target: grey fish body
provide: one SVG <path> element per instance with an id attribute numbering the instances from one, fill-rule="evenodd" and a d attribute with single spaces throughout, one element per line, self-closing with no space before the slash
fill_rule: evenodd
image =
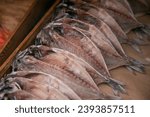
<path id="1" fill-rule="evenodd" d="M 101 99 L 101 97 L 98 90 L 96 89 L 92 86 L 86 82 L 82 80 L 78 77 L 73 74 L 74 73 L 69 72 L 66 70 L 64 69 L 67 67 L 63 66 L 65 67 L 63 68 L 60 63 L 55 64 L 55 62 L 51 61 L 51 64 L 48 64 L 39 60 L 36 59 L 30 56 L 24 56 L 26 57 L 22 58 L 20 65 L 18 65 L 18 70 L 31 71 L 43 72 L 49 74 L 50 74 L 58 78 L 66 84 L 75 91 L 75 93 L 81 97 L 81 99 Z"/>
<path id="2" fill-rule="evenodd" d="M 62 49 L 56 48 L 50 48 L 57 53 L 59 53 L 63 55 L 73 59 L 75 61 L 76 61 L 84 67 L 91 76 L 97 85 L 106 84 L 110 85 L 113 89 L 122 93 L 123 92 L 125 92 L 124 87 L 123 89 L 124 85 L 123 83 L 122 85 L 122 83 L 118 81 L 114 81 L 111 79 L 104 76 L 100 73 L 97 71 L 85 61 L 82 59 L 76 56 L 76 55 Z M 118 88 L 121 87 L 123 88 Z"/>
<path id="3" fill-rule="evenodd" d="M 93 19 L 88 18 L 87 20 L 78 18 L 79 19 L 64 18 L 60 19 L 57 21 L 64 23 L 69 24 L 69 25 L 77 27 L 82 29 L 91 31 L 93 29 L 89 30 L 89 27 L 93 27 L 94 26 L 106 36 L 106 38 L 105 38 L 108 43 L 112 46 L 116 48 L 115 49 L 119 52 L 120 55 L 126 54 L 125 53 L 121 45 L 116 36 L 112 31 L 109 26 L 102 21 L 95 19 L 94 18 L 92 22 L 91 20 Z M 111 45 L 110 43 L 111 41 Z M 91 25 L 93 26 L 90 26 Z"/>
<path id="4" fill-rule="evenodd" d="M 88 14 L 93 16 L 98 19 L 101 20 L 107 24 L 115 34 L 118 38 L 121 43 L 127 43 L 127 41 L 129 41 L 127 36 L 120 26 L 116 21 L 105 9 L 101 7 L 97 7 L 89 3 L 83 2 L 82 2 L 76 6 L 73 6 L 75 7 L 71 9 L 70 7 L 71 11 L 72 9 L 72 13 L 75 12 L 76 12 L 77 15 L 76 18 L 81 18 L 85 20 L 86 20 L 85 14 L 86 15 Z M 58 11 L 60 11 L 59 14 L 62 14 L 60 10 Z M 62 11 L 65 12 L 65 10 Z M 67 14 L 67 11 L 66 12 Z"/>
<path id="5" fill-rule="evenodd" d="M 108 0 L 102 0 L 101 3 L 101 4 L 107 11 L 119 24 L 126 33 L 127 33 L 132 30 L 136 28 L 144 26 L 140 23 L 141 22 L 138 22 L 134 16 L 134 15 L 129 12 L 128 11 L 124 6 L 117 1 L 115 0 L 110 0 L 112 1 Z"/>
<path id="6" fill-rule="evenodd" d="M 5 100 L 40 100 L 40 98 L 26 91 L 22 90 L 18 90 L 18 91 L 11 93 L 9 93 L 2 98 Z"/>
<path id="7" fill-rule="evenodd" d="M 54 41 L 53 45 L 49 45 L 53 47 L 61 48 L 75 54 L 86 61 L 97 70 L 105 75 L 109 76 L 109 72 L 105 63 L 105 61 L 101 53 L 101 52 L 91 40 L 81 33 L 75 29 L 72 28 L 67 25 L 59 25 L 55 27 L 56 32 L 57 31 L 57 27 L 63 31 L 63 33 L 61 35 L 55 32 L 52 32 L 51 37 Z M 48 27 L 49 26 L 45 27 L 48 28 Z M 40 39 L 43 40 L 45 39 Z"/>
<path id="8" fill-rule="evenodd" d="M 21 77 L 7 77 L 7 84 L 4 89 L 6 95 L 7 93 L 9 94 L 14 93 L 19 90 L 16 90 L 16 91 L 14 90 L 17 85 L 13 85 L 14 84 L 18 84 L 18 85 L 21 89 L 20 90 L 22 90 L 26 91 L 39 98 L 40 99 L 68 99 L 67 97 L 62 94 L 62 93 L 50 86 L 44 85 L 42 85 L 39 83 L 30 79 L 28 79 Z M 6 92 L 5 90 L 10 87 L 15 91 L 10 92 L 12 91 L 10 90 L 9 92 L 9 88 Z"/>
<path id="9" fill-rule="evenodd" d="M 13 73 L 12 72 L 9 76 L 25 77 L 26 78 L 34 80 L 44 85 L 44 84 L 49 85 L 57 89 L 65 95 L 70 99 L 77 100 L 81 99 L 80 98 L 71 88 L 62 82 L 62 81 L 55 77 L 49 74 L 41 73 L 43 72 L 28 71 L 18 71 Z"/>
<path id="10" fill-rule="evenodd" d="M 110 42 L 101 31 L 99 31 L 96 27 L 91 25 L 87 25 L 88 28 L 86 29 L 83 28 L 84 29 L 79 29 L 78 27 L 75 29 L 80 30 L 82 31 L 80 32 L 82 32 L 90 39 L 95 43 L 102 53 L 103 56 L 105 61 L 108 68 L 109 69 L 114 69 L 116 68 L 127 64 L 126 60 L 122 58 Z M 80 24 L 80 23 L 76 21 L 76 23 L 74 20 L 74 25 L 73 24 L 73 23 L 70 25 L 74 26 L 79 26 Z M 85 27 L 87 27 L 83 25 L 86 25 L 82 23 L 81 27 L 79 28 Z M 69 25 L 69 22 L 65 22 L 68 23 Z M 76 24 L 79 23 L 78 25 Z"/>
<path id="11" fill-rule="evenodd" d="M 134 63 L 130 56 L 129 58 L 125 53 L 119 42 L 115 36 L 104 23 L 101 22 L 100 24 L 98 21 L 97 25 L 101 28 L 98 30 L 99 29 L 94 26 L 89 23 L 85 23 L 79 20 L 75 19 L 64 18 L 57 21 L 63 23 L 70 25 L 78 30 L 80 30 L 82 32 L 94 42 L 101 51 L 104 58 L 107 66 L 109 70 L 111 70 L 121 66 L 125 66 L 130 67 L 136 71 L 141 72 L 143 72 L 143 65 L 137 61 L 137 64 Z M 92 23 L 92 18 L 88 18 L 88 20 L 91 19 L 89 22 L 91 21 Z M 108 35 L 109 30 L 110 32 Z M 135 58 L 134 61 L 136 61 Z M 133 66 L 135 67 L 132 67 Z"/>

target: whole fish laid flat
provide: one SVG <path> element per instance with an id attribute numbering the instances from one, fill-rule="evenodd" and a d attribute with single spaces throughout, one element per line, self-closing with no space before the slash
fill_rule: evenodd
<path id="1" fill-rule="evenodd" d="M 93 41 L 101 51 L 104 58 L 107 66 L 109 70 L 122 66 L 126 66 L 138 72 L 144 73 L 144 69 L 143 64 L 136 60 L 132 58 L 127 56 L 123 50 L 121 46 L 121 44 L 120 46 L 118 41 L 118 43 L 115 47 L 117 48 L 115 49 L 113 46 L 109 41 L 109 39 L 100 31 L 104 31 L 101 29 L 102 30 L 98 30 L 95 26 L 88 24 L 85 23 L 78 20 L 65 19 L 65 18 L 61 20 L 58 21 L 60 22 L 68 24 L 72 26 L 73 27 L 78 27 L 74 29 L 76 29 L 79 30 L 84 33 L 87 37 Z M 117 42 L 117 40 L 113 40 L 113 43 Z M 118 53 L 116 50 L 116 49 L 118 49 Z M 104 28 L 106 27 L 102 27 L 100 28 Z M 89 17 L 88 19 L 90 19 Z"/>
<path id="2" fill-rule="evenodd" d="M 96 18 L 103 21 L 105 23 L 110 27 L 113 32 L 117 37 L 120 43 L 124 43 L 129 45 L 138 52 L 140 52 L 140 50 L 138 46 L 139 45 L 143 45 L 147 44 L 147 42 L 141 39 L 140 41 L 139 38 L 140 37 L 141 37 L 149 35 L 149 26 L 144 25 L 143 27 L 140 27 L 133 30 L 134 31 L 136 32 L 137 36 L 137 38 L 133 39 L 129 39 L 125 33 L 114 19 L 111 17 L 109 15 L 103 8 L 101 11 L 101 12 L 98 10 L 96 10 L 100 8 L 95 9 L 91 8 L 87 2 L 85 5 L 80 4 L 79 3 L 80 7 L 66 6 L 68 5 L 62 4 L 59 8 L 61 9 L 57 9 L 59 10 L 54 14 L 58 14 L 58 16 L 57 18 L 57 15 L 55 15 L 56 19 L 62 17 L 64 13 L 65 18 L 67 15 L 67 17 L 79 19 L 85 20 L 89 19 L 85 16 L 91 16 L 96 19 Z M 96 24 L 94 21 L 93 24 L 94 22 L 96 26 Z M 61 8 L 62 6 L 64 8 Z M 90 11 L 88 10 L 91 9 Z M 102 15 L 103 14 L 105 15 Z"/>
<path id="3" fill-rule="evenodd" d="M 143 26 L 140 22 L 138 22 L 132 13 L 128 11 L 128 9 L 118 1 L 116 0 L 101 0 L 100 3 L 102 5 L 98 6 L 101 7 L 105 8 L 106 11 L 115 19 L 126 33 L 127 33 L 133 29 L 135 29 L 135 28 Z"/>
<path id="4" fill-rule="evenodd" d="M 120 82 L 112 79 L 113 78 L 108 78 L 104 76 L 97 71 L 85 61 L 82 59 L 78 57 L 74 54 L 69 52 L 62 49 L 57 48 L 53 48 L 45 46 L 40 45 L 38 46 L 32 46 L 29 48 L 30 53 L 35 54 L 33 55 L 39 58 L 38 54 L 39 55 L 42 56 L 40 57 L 47 55 L 49 55 L 49 52 L 53 52 L 52 51 L 58 54 L 57 55 L 57 56 L 61 56 L 75 62 L 76 63 L 80 64 L 81 66 L 85 68 L 85 69 L 90 75 L 96 84 L 96 85 L 107 84 L 113 88 L 117 93 L 117 90 L 119 94 L 119 92 L 124 93 L 125 91 L 123 87 L 125 86 Z M 49 62 L 48 58 L 46 58 L 46 61 L 45 59 L 42 61 L 45 61 Z M 36 53 L 35 51 L 36 49 Z"/>
<path id="5" fill-rule="evenodd" d="M 29 71 L 16 71 L 18 72 L 14 72 L 8 75 L 10 76 L 13 77 L 11 76 L 16 77 L 23 77 L 34 80 L 35 81 L 40 82 L 38 83 L 45 85 L 43 84 L 49 85 L 57 89 L 70 99 L 77 100 L 81 99 L 80 98 L 71 88 L 62 82 L 62 81 L 55 77 L 49 74 L 43 73 L 44 72 Z"/>
<path id="6" fill-rule="evenodd" d="M 100 93 L 98 88 L 95 88 L 95 84 L 94 86 L 90 84 L 80 77 L 76 76 L 73 72 L 67 70 L 69 69 L 65 67 L 65 64 L 63 67 L 61 62 L 56 63 L 56 61 L 55 60 L 51 61 L 51 64 L 47 64 L 47 63 L 37 59 L 32 56 L 27 55 L 18 59 L 20 61 L 16 60 L 16 66 L 18 70 L 27 71 L 32 71 L 43 72 L 54 76 L 58 78 L 63 82 L 69 86 L 75 93 L 81 97 L 81 99 L 103 99 L 103 95 L 101 94 Z M 81 69 L 77 70 L 80 72 Z M 87 78 L 89 78 L 88 76 Z"/>
<path id="7" fill-rule="evenodd" d="M 108 69 L 112 69 L 116 68 L 120 66 L 122 66 L 126 64 L 126 60 L 125 62 L 124 60 L 118 53 L 105 36 L 105 35 L 96 28 L 94 26 L 90 26 L 88 29 L 82 30 L 78 28 L 75 28 L 73 29 L 80 30 L 84 36 L 84 33 L 86 37 L 87 36 L 100 50 L 103 56 L 105 61 L 108 68 Z M 62 25 L 64 25 L 63 23 Z"/>
<path id="8" fill-rule="evenodd" d="M 86 61 L 97 70 L 101 73 L 102 73 L 107 76 L 110 76 L 109 72 L 105 63 L 105 61 L 101 53 L 101 52 L 96 46 L 89 38 L 78 31 L 77 30 L 62 26 L 58 25 L 59 26 L 54 25 L 56 26 L 53 25 L 53 29 L 51 30 L 49 26 L 51 25 L 47 25 L 43 30 L 47 30 L 48 36 L 49 34 L 49 38 L 48 38 L 45 36 L 44 37 L 40 35 L 45 35 L 46 35 L 43 31 L 39 33 L 40 34 L 36 37 L 41 40 L 40 41 L 40 42 L 49 46 L 61 48 L 75 54 Z M 48 41 L 49 39 L 49 43 L 47 43 Z M 45 34 L 42 34 L 43 33 Z"/>
<path id="9" fill-rule="evenodd" d="M 62 49 L 56 48 L 49 48 L 41 46 L 38 46 L 39 49 L 42 49 L 42 53 L 44 51 L 46 51 L 50 50 L 55 52 L 61 55 L 61 56 L 65 56 L 69 58 L 70 59 L 71 59 L 76 62 L 83 66 L 93 79 L 96 84 L 96 85 L 107 84 L 113 88 L 115 90 L 122 93 L 125 93 L 124 84 L 118 81 L 113 80 L 112 78 L 108 78 L 104 76 L 100 73 L 97 71 L 85 61 L 82 59 L 78 57 L 74 54 L 69 52 Z"/>
<path id="10" fill-rule="evenodd" d="M 119 40 L 119 42 L 123 43 L 127 43 L 129 41 L 127 36 L 122 29 L 118 24 L 113 17 L 108 14 L 105 9 L 101 8 L 102 7 L 97 7 L 91 4 L 85 2 L 81 2 L 81 3 L 77 5 L 79 6 L 71 5 L 73 6 L 69 6 L 66 4 L 61 4 L 58 8 L 58 12 L 57 9 L 55 15 L 59 17 L 55 19 L 60 19 L 58 18 L 63 16 L 64 15 L 68 15 L 66 14 L 70 15 L 67 17 L 82 19 L 86 20 L 87 18 L 84 16 L 89 15 L 90 15 L 101 20 L 107 24 L 115 34 Z"/>
<path id="11" fill-rule="evenodd" d="M 125 10 L 123 4 L 121 7 L 121 4 L 116 4 L 116 0 L 101 0 L 101 4 L 106 8 L 108 12 L 119 24 L 126 33 L 130 32 L 128 31 L 133 31 L 137 34 L 137 38 L 138 38 L 142 37 L 142 39 L 144 42 L 143 38 L 145 36 L 149 36 L 150 34 L 150 26 L 140 23 L 135 17 L 134 15 L 130 14 L 131 13 L 127 11 L 127 13 Z"/>
<path id="12" fill-rule="evenodd" d="M 3 90 L 5 91 L 5 94 L 10 93 L 8 89 L 7 91 L 4 90 L 10 88 L 8 87 L 14 88 L 17 86 L 15 85 L 12 86 L 12 84 L 16 84 L 17 83 L 20 87 L 21 89 L 26 91 L 36 96 L 37 97 L 39 97 L 39 99 L 68 99 L 68 98 L 56 89 L 50 86 L 44 85 L 42 85 L 39 83 L 30 79 L 28 79 L 21 77 L 7 77 L 6 80 L 7 80 L 7 84 L 4 88 Z M 14 90 L 15 91 L 11 93 L 13 93 L 16 91 Z"/>
<path id="13" fill-rule="evenodd" d="M 95 6 L 97 6 L 101 5 L 101 1 L 99 0 L 91 0 L 93 1 L 89 0 L 70 0 L 70 2 L 74 2 L 76 4 L 80 4 L 84 2 L 91 4 Z M 132 13 L 133 15 L 133 12 L 130 6 L 130 5 L 127 0 L 116 0 L 115 2 L 117 3 L 118 2 L 122 4 L 123 6 L 124 4 L 124 7 L 128 9 L 128 11 Z"/>
<path id="14" fill-rule="evenodd" d="M 121 1 L 115 0 L 100 0 L 102 1 L 97 1 L 97 4 L 94 5 L 98 7 L 103 7 L 109 14 L 110 15 L 117 21 L 123 30 L 124 31 L 127 33 L 133 29 L 134 29 L 138 27 L 142 27 L 143 25 L 139 22 L 138 22 L 134 16 L 134 14 L 133 13 L 129 11 L 127 7 L 126 6 L 125 8 L 126 4 L 125 5 L 120 2 Z"/>
<path id="15" fill-rule="evenodd" d="M 71 72 L 77 76 L 78 77 L 82 79 L 89 84 L 94 87 L 98 89 L 96 85 L 93 81 L 93 80 L 86 71 L 86 69 L 79 64 L 77 63 L 73 60 L 61 54 L 55 52 L 50 49 L 48 48 L 50 47 L 44 46 L 30 46 L 30 48 L 28 48 L 30 52 L 30 54 L 31 54 L 35 57 L 44 62 L 50 65 L 52 64 L 56 64 L 57 66 L 57 63 L 60 63 L 60 67 L 61 65 L 65 70 L 65 66 L 66 68 L 69 72 Z"/>
<path id="16" fill-rule="evenodd" d="M 109 26 L 102 21 L 101 21 L 96 18 L 90 16 L 86 16 L 89 17 L 84 19 L 80 18 L 82 19 L 78 18 L 77 19 L 69 18 L 65 17 L 57 20 L 57 21 L 68 24 L 72 26 L 77 27 L 81 29 L 93 32 L 94 31 L 90 31 L 93 30 L 92 27 L 96 30 L 94 27 L 95 26 L 100 32 L 98 33 L 103 33 L 106 38 L 105 38 L 106 40 L 104 41 L 107 41 L 111 46 L 115 47 L 115 48 L 120 55 L 126 54 L 125 53 L 120 43 L 117 38 L 112 31 Z M 110 43 L 111 41 L 111 45 Z"/>

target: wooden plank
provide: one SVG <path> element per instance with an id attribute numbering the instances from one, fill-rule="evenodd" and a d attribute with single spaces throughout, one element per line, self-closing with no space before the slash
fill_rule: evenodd
<path id="1" fill-rule="evenodd" d="M 23 50 L 31 44 L 36 37 L 36 36 L 43 26 L 48 20 L 53 12 L 54 12 L 55 8 L 56 7 L 58 3 L 60 3 L 61 0 L 56 0 L 54 4 L 52 6 L 46 13 L 38 23 L 26 37 L 21 43 L 13 52 L 6 60 L 1 66 L 0 69 L 0 78 L 3 76 L 10 67 L 12 62 L 16 55 L 19 51 Z"/>
<path id="2" fill-rule="evenodd" d="M 8 41 L 10 41 L 10 38 L 9 38 L 13 33 L 18 26 L 19 23 L 23 20 L 25 15 L 26 15 L 27 11 L 31 9 L 31 5 L 32 7 L 33 5 L 36 1 L 37 0 L 12 0 L 14 1 L 10 0 L 0 0 L 0 22 L 1 30 L 0 28 L 2 34 L 3 30 L 5 31 L 5 36 L 3 36 L 4 41 L 0 45 L 0 53 L 1 53 L 3 49 L 7 44 Z"/>
<path id="3" fill-rule="evenodd" d="M 27 35 L 33 28 L 37 23 L 39 20 L 52 4 L 53 2 L 54 1 L 46 0 L 39 0 L 37 1 L 30 7 L 28 11 L 24 17 L 24 19 L 20 23 L 10 38 L 10 40 L 7 44 L 3 50 L 0 54 L 0 67 L 5 61 L 18 46 L 23 40 Z"/>

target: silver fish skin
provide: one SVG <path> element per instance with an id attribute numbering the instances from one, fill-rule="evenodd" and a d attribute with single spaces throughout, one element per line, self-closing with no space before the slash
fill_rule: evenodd
<path id="1" fill-rule="evenodd" d="M 50 48 L 57 53 L 59 53 L 73 59 L 75 61 L 76 61 L 84 67 L 91 76 L 97 85 L 106 84 L 107 84 L 113 88 L 115 90 L 119 92 L 124 93 L 126 92 L 124 88 L 125 85 L 119 81 L 116 81 L 111 78 L 108 78 L 104 76 L 100 73 L 97 71 L 85 61 L 82 59 L 76 56 L 76 55 L 62 49 L 56 48 Z"/>
<path id="2" fill-rule="evenodd" d="M 100 50 L 97 47 L 88 37 L 84 35 L 80 32 L 77 30 L 67 26 L 65 28 L 65 25 L 55 24 L 55 26 L 52 24 L 54 26 L 52 31 L 50 28 L 51 24 L 49 24 L 43 29 L 47 30 L 48 28 L 50 37 L 49 40 L 51 41 L 49 42 L 49 46 L 61 48 L 65 50 L 67 50 L 77 55 L 81 58 L 88 62 L 91 65 L 100 72 L 101 72 L 105 75 L 110 76 L 109 72 L 105 63 L 105 61 L 102 55 Z M 46 41 L 43 41 L 44 40 L 42 36 L 41 39 L 43 43 Z M 53 40 L 53 43 L 50 42 L 52 42 L 51 40 Z M 62 34 L 61 32 L 62 30 Z"/>
<path id="3" fill-rule="evenodd" d="M 81 97 L 81 99 L 103 99 L 103 97 L 99 92 L 97 88 L 96 89 L 92 86 L 83 80 L 76 76 L 72 73 L 65 70 L 65 66 L 63 69 L 60 65 L 62 65 L 58 63 L 56 64 L 51 64 L 51 65 L 41 61 L 31 56 L 27 55 L 22 58 L 21 60 L 21 57 L 19 61 L 17 64 L 15 63 L 17 66 L 17 70 L 28 71 L 33 71 L 42 72 L 53 75 L 54 76 L 58 78 L 63 82 L 69 86 L 71 88 L 72 88 L 75 93 Z"/>
<path id="4" fill-rule="evenodd" d="M 144 26 L 139 22 L 137 20 L 134 16 L 134 15 L 129 12 L 121 3 L 115 0 L 101 0 L 101 4 L 113 18 L 117 21 L 124 31 L 124 32 L 128 33 L 130 31 L 139 27 L 140 27 Z"/>
<path id="5" fill-rule="evenodd" d="M 108 37 L 113 37 L 113 35 L 108 36 L 103 35 L 103 33 L 107 33 L 108 31 L 109 30 L 104 28 L 103 23 L 101 23 L 102 27 L 101 27 L 100 31 L 95 28 L 95 26 L 82 22 L 78 20 L 73 19 L 71 20 L 69 19 L 68 21 L 65 17 L 62 22 L 71 25 L 73 27 L 78 27 L 75 29 L 80 30 L 88 36 L 97 46 L 98 47 L 100 48 L 106 62 L 107 66 L 109 70 L 114 69 L 121 66 L 125 66 L 129 67 L 133 70 L 138 72 L 143 73 L 145 72 L 144 64 L 141 62 L 137 60 L 126 55 L 123 49 L 116 38 L 112 39 L 108 39 Z M 102 39 L 104 40 L 99 41 L 97 40 Z M 107 46 L 102 46 L 105 44 L 107 44 Z M 91 35 L 93 35 L 94 38 L 93 39 Z M 97 34 L 97 39 L 96 37 Z M 98 42 L 102 42 L 100 43 Z M 112 41 L 112 45 L 111 43 Z M 103 42 L 103 45 L 102 43 Z M 109 51 L 110 50 L 112 51 Z M 107 54 L 108 53 L 110 54 Z"/>
<path id="6" fill-rule="evenodd" d="M 126 54 L 125 53 L 120 43 L 115 35 L 107 24 L 102 21 L 98 20 L 94 18 L 93 20 L 95 21 L 91 22 L 92 19 L 93 17 L 91 19 L 89 18 L 86 20 L 78 19 L 66 18 L 62 18 L 56 21 L 68 24 L 74 27 L 76 27 L 87 31 L 91 31 L 91 34 L 95 28 L 96 31 L 95 26 L 100 32 L 98 33 L 102 33 L 105 35 L 103 36 L 102 37 L 106 36 L 105 37 L 107 38 L 104 38 L 105 42 L 106 40 L 108 44 L 109 42 L 109 45 L 115 47 L 116 51 L 122 56 Z"/>
<path id="7" fill-rule="evenodd" d="M 121 93 L 125 93 L 124 84 L 116 80 L 111 79 L 113 78 L 108 78 L 104 76 L 97 71 L 85 61 L 82 59 L 78 57 L 74 54 L 69 52 L 62 49 L 49 47 L 40 45 L 38 46 L 34 46 L 30 47 L 32 48 L 32 54 L 34 54 L 34 56 L 38 54 L 41 55 L 37 58 L 40 58 L 44 56 L 48 55 L 53 52 L 57 53 L 57 56 L 63 56 L 63 58 L 66 58 L 75 62 L 76 63 L 78 63 L 85 68 L 85 69 L 90 75 L 96 84 L 96 85 L 107 84 L 115 90 L 115 92 Z M 118 99 L 118 97 L 114 97 L 105 95 L 105 98 L 108 99 Z M 50 62 L 48 61 L 52 61 L 48 59 L 49 57 L 43 60 L 44 61 L 48 63 Z M 39 50 L 39 52 L 36 51 L 36 52 L 33 50 Z M 54 57 L 55 59 L 58 57 Z M 63 61 L 65 61 L 64 59 Z"/>
<path id="8" fill-rule="evenodd" d="M 100 1 L 95 1 L 95 4 L 94 4 L 91 1 L 90 3 L 93 4 L 96 7 L 100 8 L 100 7 L 106 10 L 106 12 L 114 18 L 117 23 L 119 23 L 119 24 L 125 33 L 127 33 L 133 29 L 135 29 L 139 27 L 140 27 L 144 26 L 139 22 L 138 22 L 133 13 L 130 7 L 129 8 L 129 3 L 127 1 L 113 0 L 102 0 Z M 89 5 L 89 3 L 90 2 L 88 2 L 85 0 L 80 0 L 80 2 L 77 3 L 81 4 L 84 1 L 86 1 Z M 126 20 L 123 20 L 124 19 Z"/>
<path id="9" fill-rule="evenodd" d="M 61 4 L 59 8 L 58 6 L 58 11 L 60 12 L 57 12 L 55 17 L 57 18 L 55 19 L 60 19 L 56 17 L 58 14 L 58 17 L 61 17 L 63 14 L 66 15 L 70 13 L 71 13 L 70 16 L 72 18 L 81 18 L 86 20 L 86 17 L 84 17 L 85 13 L 86 15 L 88 14 L 94 16 L 94 17 L 99 19 L 100 20 L 101 20 L 107 24 L 115 34 L 118 38 L 121 43 L 127 43 L 127 41 L 129 41 L 127 36 L 120 26 L 116 21 L 105 9 L 101 7 L 97 7 L 89 3 L 84 2 L 80 2 L 82 3 L 76 5 L 68 6 L 65 4 Z"/>
<path id="10" fill-rule="evenodd" d="M 62 81 L 55 77 L 49 74 L 43 73 L 43 72 L 27 71 L 16 71 L 18 72 L 14 72 L 10 74 L 9 75 L 9 76 L 14 77 L 23 77 L 34 80 L 40 83 L 40 84 L 44 84 L 49 85 L 57 89 L 65 95 L 70 99 L 73 100 L 80 100 L 81 98 L 68 86 L 62 82 Z"/>
<path id="11" fill-rule="evenodd" d="M 29 79 L 22 77 L 7 77 L 7 79 L 10 83 L 8 86 L 8 87 L 12 85 L 11 84 L 16 83 L 21 87 L 21 89 L 26 91 L 38 97 L 39 97 L 39 99 L 44 100 L 48 99 L 47 100 L 51 99 L 52 101 L 52 99 L 55 100 L 61 99 L 68 100 L 68 98 L 56 89 L 52 87 L 45 84 L 43 85 L 38 82 L 35 81 L 31 79 Z"/>
<path id="12" fill-rule="evenodd" d="M 84 36 L 84 33 L 86 37 L 87 36 L 100 50 L 101 51 L 105 61 L 108 68 L 109 69 L 114 69 L 118 67 L 123 66 L 127 64 L 126 60 L 122 58 L 110 42 L 101 31 L 98 30 L 95 26 L 91 25 L 87 25 L 88 29 L 82 30 L 78 28 L 74 28 L 74 29 L 79 30 L 83 33 Z M 77 25 L 77 21 L 76 23 L 73 24 L 76 25 Z M 83 25 L 82 25 L 80 26 L 87 27 Z M 60 24 L 63 25 L 65 24 Z M 67 25 L 66 23 L 65 25 Z"/>
<path id="13" fill-rule="evenodd" d="M 62 54 L 57 53 L 53 51 L 53 50 L 46 46 L 30 46 L 29 50 L 31 55 L 31 52 L 33 56 L 36 57 L 40 60 L 50 65 L 53 64 L 55 65 L 56 64 L 57 66 L 57 62 L 61 64 L 59 65 L 64 68 L 66 67 L 66 71 L 67 69 L 68 71 L 73 73 L 74 74 L 78 77 L 79 77 L 83 80 L 88 83 L 96 89 L 98 89 L 98 88 L 91 77 L 89 75 L 86 71 L 84 67 L 83 67 L 78 63 L 77 63 L 73 60 L 67 57 Z M 41 56 L 37 56 L 38 53 Z"/>

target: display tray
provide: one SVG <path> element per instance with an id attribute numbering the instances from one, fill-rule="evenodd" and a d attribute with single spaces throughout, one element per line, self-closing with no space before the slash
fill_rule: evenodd
<path id="1" fill-rule="evenodd" d="M 145 66 L 146 70 L 145 68 L 146 73 L 142 74 L 137 72 L 133 73 L 128 70 L 124 67 L 121 67 L 110 71 L 111 74 L 113 78 L 119 80 L 125 84 L 126 86 L 125 88 L 127 92 L 127 94 L 121 94 L 122 99 L 150 99 L 150 66 Z M 49 9 L 41 19 L 24 39 L 19 45 L 10 55 L 4 62 L 1 66 L 0 69 L 0 77 L 1 77 L 5 74 L 9 73 L 11 69 L 11 67 L 10 67 L 17 53 L 26 48 L 30 45 L 33 44 L 35 38 L 38 33 L 44 25 L 45 24 L 48 22 L 52 14 L 55 10 L 56 5 L 62 0 L 56 0 L 55 2 Z M 123 45 L 122 44 L 123 48 L 127 54 L 128 55 L 132 57 L 142 61 L 146 61 L 146 60 L 150 62 L 150 45 L 146 46 L 141 46 L 142 53 L 138 53 L 129 46 L 127 45 Z M 145 15 L 145 16 L 140 17 L 137 19 L 144 23 L 149 24 L 150 24 L 150 17 L 149 15 Z M 110 96 L 112 92 L 111 90 L 110 92 L 110 88 L 104 85 L 103 88 L 101 85 L 101 89 L 108 93 Z M 128 37 L 133 36 L 132 32 L 127 35 L 130 36 Z"/>

